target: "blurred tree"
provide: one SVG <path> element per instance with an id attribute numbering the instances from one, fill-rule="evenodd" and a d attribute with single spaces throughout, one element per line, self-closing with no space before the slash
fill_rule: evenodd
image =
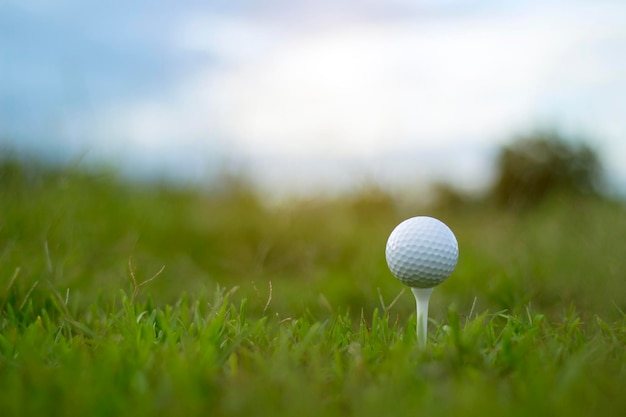
<path id="1" fill-rule="evenodd" d="M 491 197 L 500 205 L 513 208 L 524 208 L 535 205 L 550 195 L 556 193 L 575 195 L 596 195 L 601 191 L 602 175 L 602 168 L 600 160 L 595 151 L 587 145 L 582 143 L 574 144 L 555 132 L 549 131 L 540 131 L 532 134 L 519 137 L 515 142 L 501 149 L 497 158 L 497 169 L 496 180 L 491 192 Z"/>
<path id="2" fill-rule="evenodd" d="M 433 184 L 430 190 L 434 197 L 434 206 L 438 209 L 452 209 L 459 208 L 466 209 L 471 205 L 475 204 L 477 200 L 477 197 L 461 190 L 450 183 L 439 182 Z"/>

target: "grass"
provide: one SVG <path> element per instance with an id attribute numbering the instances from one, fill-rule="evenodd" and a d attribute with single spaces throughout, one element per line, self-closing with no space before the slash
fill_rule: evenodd
<path id="1" fill-rule="evenodd" d="M 3 415 L 136 415 L 276 415 L 469 415 L 624 415 L 626 411 L 626 315 L 626 262 L 621 243 L 626 231 L 625 208 L 618 202 L 556 196 L 530 212 L 514 213 L 476 205 L 430 208 L 366 187 L 344 196 L 265 203 L 245 184 L 229 178 L 206 190 L 174 189 L 165 185 L 125 184 L 111 174 L 49 169 L 7 162 L 0 166 L 0 403 Z M 383 247 L 390 230 L 404 218 L 419 214 L 435 215 L 450 225 L 458 237 L 461 257 L 456 272 L 432 294 L 429 345 L 420 350 L 415 343 L 415 318 L 413 297 L 387 272 Z"/>

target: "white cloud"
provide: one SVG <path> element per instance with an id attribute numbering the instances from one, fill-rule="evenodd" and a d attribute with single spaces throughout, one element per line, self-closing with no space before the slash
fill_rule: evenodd
<path id="1" fill-rule="evenodd" d="M 220 129 L 250 153 L 371 155 L 385 150 L 446 145 L 464 140 L 481 141 L 491 140 L 531 121 L 537 102 L 545 96 L 546 82 L 559 66 L 559 61 L 579 39 L 578 26 L 564 23 L 556 30 L 552 19 L 527 17 L 488 17 L 483 18 L 457 19 L 430 22 L 392 21 L 346 24 L 318 32 L 298 34 L 265 56 L 258 57 L 234 70 L 211 72 L 219 87 L 214 97 L 215 106 L 227 109 L 219 120 Z M 566 69 L 559 68 L 565 75 L 572 73 Z"/>
<path id="2" fill-rule="evenodd" d="M 101 125 L 106 125 L 109 132 L 142 149 L 155 149 L 163 155 L 182 154 L 186 149 L 227 152 L 254 160 L 265 158 L 316 158 L 343 161 L 352 158 L 377 158 L 402 152 L 433 152 L 443 165 L 462 159 L 468 168 L 459 167 L 459 176 L 484 177 L 486 156 L 474 156 L 445 160 L 446 149 L 459 148 L 484 155 L 485 145 L 498 143 L 517 130 L 525 130 L 534 120 L 569 121 L 573 116 L 584 126 L 615 135 L 626 129 L 616 110 L 626 107 L 625 62 L 614 56 L 626 39 L 618 6 L 594 7 L 579 3 L 571 8 L 536 5 L 510 12 L 486 12 L 426 19 L 417 15 L 397 19 L 341 20 L 300 27 L 298 20 L 278 21 L 269 17 L 196 15 L 182 21 L 177 42 L 184 49 L 208 54 L 212 59 L 205 69 L 181 81 L 177 87 L 160 95 L 106 110 L 100 116 Z M 583 112 L 586 91 L 593 96 L 597 120 L 591 119 Z M 393 169 L 392 162 L 385 169 Z"/>

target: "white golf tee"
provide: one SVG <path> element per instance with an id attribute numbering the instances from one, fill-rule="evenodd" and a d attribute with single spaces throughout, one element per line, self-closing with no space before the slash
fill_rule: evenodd
<path id="1" fill-rule="evenodd" d="M 434 289 L 435 288 L 420 288 L 412 287 L 411 289 L 415 298 L 416 302 L 417 323 L 416 328 L 418 343 L 419 347 L 425 347 L 427 343 L 427 332 L 428 316 L 429 300 Z"/>

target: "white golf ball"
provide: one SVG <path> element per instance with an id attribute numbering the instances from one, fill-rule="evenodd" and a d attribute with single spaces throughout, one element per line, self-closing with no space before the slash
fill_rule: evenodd
<path id="1" fill-rule="evenodd" d="M 420 216 L 406 219 L 396 227 L 389 236 L 386 247 L 386 258 L 389 268 L 394 276 L 403 283 L 411 287 L 424 288 L 432 288 L 446 280 L 456 266 L 458 259 L 458 243 L 452 231 L 443 222 L 431 217 Z"/>

